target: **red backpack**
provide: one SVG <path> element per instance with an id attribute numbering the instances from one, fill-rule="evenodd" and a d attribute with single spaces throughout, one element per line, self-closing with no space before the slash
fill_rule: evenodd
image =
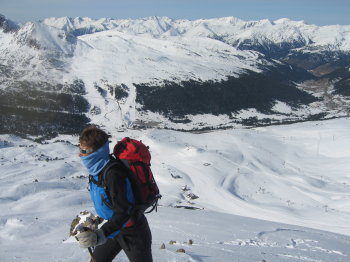
<path id="1" fill-rule="evenodd" d="M 136 208 L 141 211 L 145 213 L 149 213 L 157 208 L 157 203 L 161 196 L 157 185 L 154 179 L 153 174 L 150 167 L 151 155 L 149 149 L 149 147 L 145 145 L 140 141 L 126 137 L 124 138 L 115 145 L 112 155 L 115 159 L 120 159 L 128 169 L 128 177 L 131 182 L 136 199 Z M 150 210 L 146 210 L 150 208 Z"/>

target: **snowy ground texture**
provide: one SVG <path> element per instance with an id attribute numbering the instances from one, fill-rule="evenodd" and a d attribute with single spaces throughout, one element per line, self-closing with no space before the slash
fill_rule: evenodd
<path id="1" fill-rule="evenodd" d="M 275 262 L 286 261 L 350 261 L 350 166 L 349 162 L 350 152 L 350 118 L 319 122 L 312 122 L 284 126 L 218 131 L 200 134 L 184 133 L 166 130 L 131 131 L 125 133 L 114 132 L 113 143 L 126 135 L 142 139 L 151 149 L 153 158 L 152 168 L 163 195 L 158 212 L 148 215 L 153 237 L 153 251 L 154 261 L 242 262 L 257 261 Z M 87 175 L 78 157 L 77 137 L 63 136 L 46 144 L 39 144 L 4 134 L 0 138 L 0 163 L 1 167 L 0 184 L 0 261 L 9 262 L 15 261 L 58 262 L 89 261 L 89 254 L 68 238 L 70 223 L 81 210 L 93 211 L 87 189 Z M 123 253 L 115 261 L 128 261 Z M 175 252 L 182 248 L 186 253 Z M 164 242 L 166 249 L 159 249 Z"/>

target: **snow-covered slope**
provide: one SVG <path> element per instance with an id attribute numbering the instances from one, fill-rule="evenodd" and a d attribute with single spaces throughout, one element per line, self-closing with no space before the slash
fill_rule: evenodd
<path id="1" fill-rule="evenodd" d="M 192 134 L 166 130 L 130 131 L 126 133 L 117 133 L 111 122 L 105 129 L 112 133 L 114 142 L 127 135 L 141 139 L 150 147 L 152 154 L 152 170 L 163 195 L 158 212 L 148 215 L 153 235 L 153 249 L 154 261 L 196 261 L 200 262 L 219 261 L 266 261 L 270 262 L 291 261 L 337 261 L 348 262 L 350 257 L 349 248 L 350 241 L 349 212 L 350 168 L 348 160 L 350 156 L 349 119 L 334 120 L 246 130 L 217 131 L 203 134 Z M 90 258 L 87 251 L 80 249 L 73 239 L 67 239 L 71 222 L 80 211 L 93 209 L 86 186 L 87 180 L 86 172 L 78 159 L 77 136 L 61 136 L 43 145 L 8 135 L 1 135 L 0 140 L 0 162 L 3 171 L 0 176 L 0 241 L 1 261 L 38 261 L 77 261 Z M 115 261 L 127 261 L 124 254 Z M 185 249 L 186 253 L 176 253 L 179 248 Z M 166 249 L 160 249 L 161 243 L 165 243 Z M 193 239 L 193 245 L 187 244 Z"/>
<path id="2" fill-rule="evenodd" d="M 80 78 L 92 81 L 105 80 L 109 82 L 124 83 L 129 85 L 133 83 L 145 83 L 160 80 L 169 80 L 178 81 L 192 79 L 198 79 L 207 80 L 224 78 L 229 75 L 237 77 L 246 70 L 261 72 L 258 68 L 260 64 L 267 63 L 256 52 L 242 51 L 212 39 L 196 37 L 173 37 L 170 39 L 157 39 L 138 36 L 122 33 L 116 30 L 109 30 L 109 31 L 86 35 L 79 37 L 80 42 L 76 48 L 75 54 L 72 65 L 73 73 Z M 94 74 L 89 70 L 94 70 Z"/>
<path id="3" fill-rule="evenodd" d="M 72 77 L 83 79 L 87 92 L 86 96 L 90 103 L 92 108 L 100 108 L 100 112 L 114 112 L 107 118 L 119 125 L 122 121 L 128 127 L 140 118 L 137 108 L 136 98 L 137 94 L 135 84 L 150 83 L 162 85 L 164 80 L 178 82 L 192 80 L 208 81 L 214 79 L 224 79 L 229 75 L 237 77 L 247 70 L 261 73 L 260 65 L 273 65 L 261 57 L 258 53 L 250 51 L 242 51 L 223 43 L 209 38 L 193 37 L 173 37 L 169 39 L 159 39 L 123 33 L 116 30 L 109 31 L 86 35 L 80 37 L 72 60 L 70 73 Z M 115 95 L 110 88 L 125 85 L 128 95 L 116 103 Z M 103 123 L 106 119 L 104 114 L 90 116 L 94 122 Z M 151 115 L 142 120 L 155 119 Z M 106 93 L 101 96 L 101 89 L 95 88 L 98 86 Z"/>

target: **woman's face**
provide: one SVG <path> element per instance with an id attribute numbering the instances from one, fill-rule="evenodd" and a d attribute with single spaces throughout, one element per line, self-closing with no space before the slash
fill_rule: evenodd
<path id="1" fill-rule="evenodd" d="M 82 142 L 81 142 L 79 146 L 79 156 L 86 156 L 94 152 L 92 148 L 87 146 L 87 145 Z"/>

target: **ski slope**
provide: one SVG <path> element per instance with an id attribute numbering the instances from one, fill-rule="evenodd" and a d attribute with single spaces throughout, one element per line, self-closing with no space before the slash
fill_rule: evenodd
<path id="1" fill-rule="evenodd" d="M 349 225 L 350 189 L 350 138 L 348 134 L 350 119 L 337 119 L 320 122 L 312 122 L 289 125 L 250 129 L 239 129 L 196 134 L 164 130 L 130 131 L 123 133 L 113 131 L 113 126 L 104 127 L 113 134 L 113 142 L 127 135 L 141 139 L 149 146 L 152 152 L 152 168 L 163 195 L 158 212 L 148 215 L 153 236 L 153 249 L 154 261 L 264 261 L 349 261 L 350 229 Z M 0 188 L 0 241 L 1 261 L 7 262 L 18 261 L 80 261 L 89 259 L 88 251 L 80 249 L 76 243 L 68 238 L 70 223 L 81 210 L 94 211 L 87 190 L 87 175 L 79 159 L 76 136 L 62 136 L 46 143 L 40 144 L 9 135 L 0 135 L 0 161 L 1 165 Z M 127 261 L 125 255 L 121 255 L 114 261 Z M 186 253 L 176 253 L 179 248 L 185 249 Z M 164 242 L 166 249 L 159 249 Z M 193 239 L 193 244 L 189 246 L 188 241 Z"/>

